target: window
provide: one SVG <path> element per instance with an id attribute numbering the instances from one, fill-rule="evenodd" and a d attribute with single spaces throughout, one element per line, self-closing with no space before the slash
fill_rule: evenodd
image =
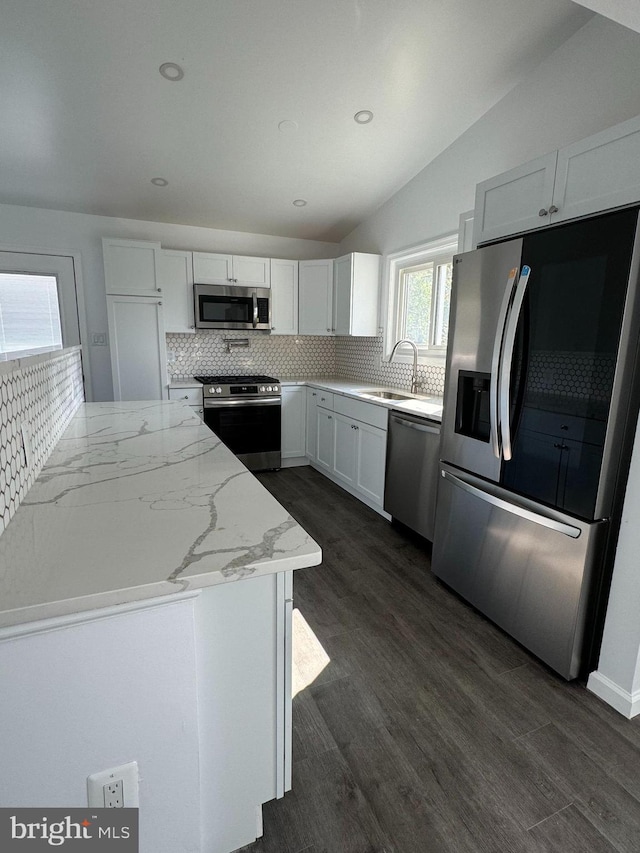
<path id="1" fill-rule="evenodd" d="M 0 272 L 0 353 L 5 354 L 26 351 L 50 350 L 62 347 L 62 335 L 58 297 L 57 278 L 53 275 Z"/>
<path id="2" fill-rule="evenodd" d="M 385 349 L 388 357 L 395 341 L 407 338 L 417 343 L 420 356 L 425 360 L 431 357 L 442 360 L 446 352 L 452 277 L 453 255 L 457 250 L 457 237 L 451 237 L 390 257 L 389 308 Z"/>
<path id="3" fill-rule="evenodd" d="M 81 312 L 84 322 L 84 304 L 82 300 L 82 288 L 76 286 L 76 257 L 68 255 L 54 255 L 32 252 L 0 251 L 0 361 L 7 361 L 25 355 L 49 351 L 80 344 L 80 320 Z"/>

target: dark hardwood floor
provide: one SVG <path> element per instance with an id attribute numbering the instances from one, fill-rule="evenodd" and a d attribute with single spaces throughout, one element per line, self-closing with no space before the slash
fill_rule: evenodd
<path id="1" fill-rule="evenodd" d="M 260 480 L 324 548 L 323 565 L 295 572 L 295 676 L 298 692 L 293 701 L 293 788 L 285 797 L 264 806 L 264 836 L 242 853 L 521 853 L 546 850 L 561 853 L 640 852 L 640 718 L 630 723 L 580 686 L 565 683 L 443 586 L 429 572 L 429 546 L 402 533 L 309 467 L 259 475 Z"/>

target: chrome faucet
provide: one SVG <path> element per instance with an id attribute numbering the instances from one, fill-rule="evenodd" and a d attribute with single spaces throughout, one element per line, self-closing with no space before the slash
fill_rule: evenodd
<path id="1" fill-rule="evenodd" d="M 411 384 L 411 393 L 416 394 L 419 386 L 417 372 L 417 368 L 418 350 L 416 345 L 411 339 L 399 339 L 394 345 L 388 362 L 391 363 L 395 353 L 399 346 L 403 344 L 409 344 L 413 349 L 413 364 Z"/>

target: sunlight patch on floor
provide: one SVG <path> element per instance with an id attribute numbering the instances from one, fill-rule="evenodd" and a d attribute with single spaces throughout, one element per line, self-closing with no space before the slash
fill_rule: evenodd
<path id="1" fill-rule="evenodd" d="M 317 637 L 299 610 L 294 607 L 293 614 L 293 657 L 292 690 L 293 697 L 310 685 L 320 674 L 331 661 Z"/>

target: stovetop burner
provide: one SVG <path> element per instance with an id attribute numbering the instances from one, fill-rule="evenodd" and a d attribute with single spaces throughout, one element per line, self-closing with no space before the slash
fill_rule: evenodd
<path id="1" fill-rule="evenodd" d="M 242 384 L 269 383 L 279 383 L 279 380 L 265 375 L 202 375 L 200 376 L 194 376 L 194 379 L 206 385 L 211 384 L 225 385 Z"/>

